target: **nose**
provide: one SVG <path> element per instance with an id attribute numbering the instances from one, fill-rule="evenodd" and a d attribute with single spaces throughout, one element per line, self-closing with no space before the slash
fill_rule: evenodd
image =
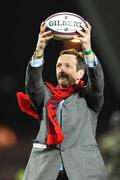
<path id="1" fill-rule="evenodd" d="M 64 65 L 62 65 L 60 71 L 61 72 L 66 72 L 66 69 Z"/>

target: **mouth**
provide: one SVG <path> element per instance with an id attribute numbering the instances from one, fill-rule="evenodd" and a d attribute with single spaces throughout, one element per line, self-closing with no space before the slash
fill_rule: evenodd
<path id="1" fill-rule="evenodd" d="M 68 78 L 66 77 L 60 77 L 59 80 L 62 81 L 68 81 Z"/>

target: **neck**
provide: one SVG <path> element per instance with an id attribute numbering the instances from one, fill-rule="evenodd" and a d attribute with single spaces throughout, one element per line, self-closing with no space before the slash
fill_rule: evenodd
<path id="1" fill-rule="evenodd" d="M 69 88 L 74 86 L 80 83 L 79 82 L 79 81 L 71 85 L 63 85 L 59 84 L 59 87 L 62 88 Z"/>
<path id="2" fill-rule="evenodd" d="M 69 88 L 71 86 L 65 85 L 61 86 L 63 85 L 59 85 L 60 88 Z"/>

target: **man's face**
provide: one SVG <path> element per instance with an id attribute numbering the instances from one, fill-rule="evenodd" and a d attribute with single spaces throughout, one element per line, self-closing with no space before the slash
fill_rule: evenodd
<path id="1" fill-rule="evenodd" d="M 70 87 L 74 85 L 79 83 L 79 81 L 83 75 L 83 73 L 81 77 L 79 70 L 78 72 L 77 70 L 77 66 L 76 68 L 77 63 L 76 56 L 74 55 L 68 54 L 64 54 L 60 56 L 59 56 L 56 66 L 56 73 L 58 82 L 61 88 L 62 87 Z"/>

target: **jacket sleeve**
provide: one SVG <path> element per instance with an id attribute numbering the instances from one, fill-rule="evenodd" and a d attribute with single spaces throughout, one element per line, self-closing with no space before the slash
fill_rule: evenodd
<path id="1" fill-rule="evenodd" d="M 37 67 L 32 67 L 29 62 L 26 70 L 25 83 L 25 88 L 26 92 L 31 100 L 33 104 L 33 105 L 37 110 L 42 108 L 45 96 L 45 88 L 42 77 L 43 63 L 41 66 Z"/>
<path id="2" fill-rule="evenodd" d="M 98 113 L 101 111 L 103 105 L 104 99 L 104 74 L 100 63 L 97 57 L 96 56 L 97 60 L 97 64 L 93 67 L 92 68 L 88 67 L 88 75 L 89 73 L 88 84 L 89 84 L 88 87 L 87 86 L 85 93 L 86 91 L 86 98 L 88 106 L 92 109 Z"/>

